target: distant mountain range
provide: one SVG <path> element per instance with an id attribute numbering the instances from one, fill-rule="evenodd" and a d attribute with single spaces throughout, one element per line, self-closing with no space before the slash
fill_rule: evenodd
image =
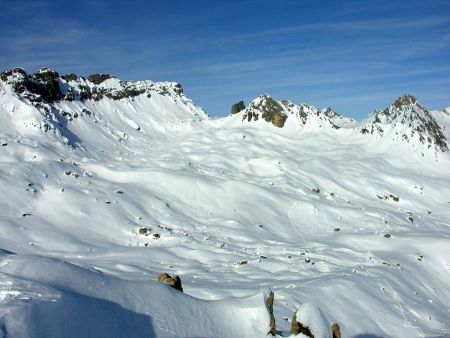
<path id="1" fill-rule="evenodd" d="M 71 130 L 78 118 L 90 120 L 94 123 L 102 122 L 101 117 L 104 111 L 109 108 L 130 126 L 137 130 L 143 125 L 149 134 L 172 129 L 187 121 L 205 121 L 209 119 L 205 111 L 184 95 L 181 85 L 173 82 L 132 81 L 122 81 L 108 74 L 94 74 L 85 78 L 73 74 L 61 75 L 52 69 L 44 68 L 30 75 L 22 68 L 7 69 L 0 74 L 2 96 L 0 100 L 7 105 L 14 101 L 15 112 L 19 106 L 28 111 L 29 115 L 21 113 L 20 124 L 25 127 L 36 127 L 46 132 L 52 131 L 61 136 L 67 144 L 78 140 Z M 223 119 L 240 120 L 245 123 L 262 125 L 268 123 L 279 128 L 294 129 L 298 132 L 327 129 L 351 131 L 349 138 L 358 134 L 398 142 L 405 142 L 422 149 L 431 149 L 441 153 L 449 151 L 445 129 L 449 122 L 448 110 L 432 112 L 420 104 L 413 96 L 406 94 L 395 100 L 392 105 L 382 110 L 376 110 L 361 122 L 341 116 L 330 108 L 319 109 L 304 103 L 297 105 L 287 100 L 277 100 L 266 94 L 262 94 L 245 107 L 243 102 L 233 105 L 231 116 Z M 114 134 L 113 128 L 104 120 L 102 124 Z M 157 107 L 158 115 L 146 116 Z M 145 115 L 139 117 L 130 115 Z"/>

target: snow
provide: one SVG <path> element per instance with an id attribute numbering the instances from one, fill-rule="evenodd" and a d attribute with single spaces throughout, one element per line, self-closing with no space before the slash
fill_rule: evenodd
<path id="1" fill-rule="evenodd" d="M 261 120 L 246 122 L 240 113 L 221 119 L 208 119 L 203 110 L 183 95 L 152 93 L 151 98 L 143 94 L 132 98 L 62 101 L 52 104 L 60 124 L 14 93 L 10 86 L 0 81 L 0 140 L 7 145 L 0 148 L 0 249 L 0 337 L 66 336 L 71 337 L 193 337 L 267 337 L 269 318 L 264 303 L 268 288 L 275 292 L 275 317 L 280 336 L 290 329 L 290 321 L 295 310 L 313 321 L 319 311 L 325 319 L 316 328 L 329 336 L 332 323 L 339 323 L 343 337 L 444 337 L 450 335 L 450 221 L 450 153 L 373 135 L 363 135 L 346 119 L 338 130 L 317 118 L 317 108 L 304 126 L 290 114 L 283 129 Z M 153 281 L 163 272 L 180 275 L 185 294 Z M 448 136 L 448 113 L 432 112 L 436 119 Z M 71 120 L 56 113 L 57 108 L 80 116 Z M 51 121 L 55 127 L 45 132 L 38 126 Z M 151 229 L 147 234 L 139 234 L 141 226 Z M 110 78 L 105 85 L 120 86 Z M 163 85 L 149 82 L 155 88 Z"/>
<path id="2" fill-rule="evenodd" d="M 33 256 L 1 255 L 2 271 L 0 282 L 3 289 L 0 294 L 0 318 L 2 318 L 2 336 L 9 337 L 63 337 L 147 337 L 244 336 L 265 337 L 268 330 L 269 315 L 264 304 L 264 290 L 251 297 L 218 301 L 204 301 L 196 299 L 171 288 L 166 285 L 150 281 L 146 282 L 135 282 L 105 275 L 99 272 L 81 268 L 59 260 Z"/>

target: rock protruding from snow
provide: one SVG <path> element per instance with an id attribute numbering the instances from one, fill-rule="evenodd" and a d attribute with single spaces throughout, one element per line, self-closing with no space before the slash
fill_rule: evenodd
<path id="1" fill-rule="evenodd" d="M 8 69 L 0 74 L 0 79 L 7 84 L 11 85 L 16 93 L 25 95 L 28 94 L 34 95 L 34 101 L 39 101 L 52 102 L 60 100 L 63 96 L 59 84 L 59 74 L 55 71 L 44 67 L 34 74 L 27 74 L 23 68 L 14 68 L 12 69 Z"/>
<path id="2" fill-rule="evenodd" d="M 271 290 L 265 300 L 265 304 L 269 314 L 270 318 L 269 330 L 268 334 L 270 334 L 273 336 L 277 335 L 276 334 L 276 324 L 274 314 L 274 310 L 273 306 L 274 302 L 274 292 L 272 291 Z M 267 295 L 267 292 L 264 294 Z"/>
<path id="3" fill-rule="evenodd" d="M 245 105 L 243 101 L 242 100 L 238 102 L 237 102 L 232 105 L 230 115 L 233 115 L 240 112 L 241 111 L 245 109 Z"/>
<path id="4" fill-rule="evenodd" d="M 302 127 L 308 126 L 314 128 L 329 127 L 333 129 L 339 129 L 341 124 L 349 124 L 351 120 L 342 117 L 329 108 L 320 110 L 313 106 L 304 103 L 297 105 L 288 100 L 284 100 L 278 101 L 267 94 L 263 94 L 253 100 L 247 108 L 242 111 L 242 121 L 252 122 L 262 120 L 271 123 L 275 126 L 280 128 L 284 127 L 288 119 L 294 125 Z"/>
<path id="5" fill-rule="evenodd" d="M 377 110 L 370 116 L 366 120 L 360 128 L 360 133 L 365 134 L 373 134 L 382 136 L 389 135 L 394 140 L 399 140 L 411 143 L 418 142 L 428 148 L 434 148 L 438 151 L 448 151 L 448 146 L 447 141 L 439 125 L 431 114 L 429 110 L 423 106 L 411 95 L 405 94 L 397 99 L 393 104 L 383 110 Z"/>
<path id="6" fill-rule="evenodd" d="M 340 325 L 336 323 L 335 322 L 332 326 L 332 336 L 333 334 L 332 338 L 342 338 L 341 334 Z"/>
<path id="7" fill-rule="evenodd" d="M 291 327 L 291 331 L 290 331 L 292 335 L 302 334 L 307 337 L 314 338 L 331 338 L 331 335 L 327 321 L 322 313 L 319 308 L 312 303 L 308 302 L 301 305 L 297 312 L 295 312 L 292 320 Z"/>
<path id="8" fill-rule="evenodd" d="M 89 75 L 87 79 L 80 77 L 73 73 L 61 76 L 55 71 L 47 68 L 43 68 L 37 72 L 32 74 L 27 74 L 25 70 L 21 68 L 12 68 L 0 73 L 0 79 L 7 84 L 11 85 L 16 93 L 22 95 L 34 95 L 46 103 L 52 103 L 56 101 L 65 100 L 71 101 L 76 100 L 84 101 L 87 100 L 99 101 L 104 99 L 120 100 L 126 98 L 132 98 L 143 94 L 150 98 L 152 94 L 156 93 L 164 96 L 179 97 L 183 95 L 183 90 L 180 84 L 172 82 L 163 82 L 157 83 L 150 81 L 122 81 L 109 74 L 95 74 Z"/>
<path id="9" fill-rule="evenodd" d="M 97 74 L 92 74 L 88 76 L 88 80 L 93 83 L 98 85 L 99 84 L 111 78 L 113 78 L 113 76 L 109 74 L 101 74 L 95 73 Z"/>
<path id="10" fill-rule="evenodd" d="M 158 282 L 162 282 L 169 285 L 173 288 L 182 292 L 183 292 L 183 290 L 180 277 L 176 275 L 172 276 L 166 273 L 164 273 L 159 275 L 157 280 Z"/>

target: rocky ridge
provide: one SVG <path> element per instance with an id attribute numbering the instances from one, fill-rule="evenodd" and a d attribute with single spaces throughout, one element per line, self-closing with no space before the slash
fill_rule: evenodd
<path id="1" fill-rule="evenodd" d="M 279 128 L 283 128 L 288 120 L 293 119 L 295 124 L 300 127 L 311 126 L 323 127 L 338 130 L 344 127 L 349 128 L 356 133 L 364 135 L 373 135 L 381 137 L 391 137 L 393 141 L 400 141 L 414 144 L 411 140 L 416 140 L 426 148 L 435 150 L 439 152 L 445 152 L 449 150 L 446 138 L 442 128 L 433 114 L 412 96 L 407 94 L 400 97 L 391 105 L 383 110 L 377 110 L 358 125 L 355 120 L 343 117 L 330 108 L 319 109 L 311 105 L 303 103 L 297 105 L 288 100 L 277 100 L 266 94 L 262 94 L 251 102 L 248 107 L 239 112 L 235 112 L 231 115 L 240 115 L 243 122 L 255 122 L 261 119 Z"/>
<path id="2" fill-rule="evenodd" d="M 183 96 L 183 90 L 180 84 L 172 82 L 155 83 L 150 81 L 122 81 L 109 74 L 92 74 L 85 78 L 72 73 L 60 76 L 58 72 L 47 68 L 42 68 L 38 71 L 28 75 L 25 70 L 21 68 L 12 68 L 0 73 L 0 79 L 14 88 L 15 92 L 25 98 L 29 99 L 31 103 L 38 102 L 42 102 L 51 103 L 56 101 L 65 100 L 69 101 L 78 100 L 82 101 L 89 100 L 99 101 L 104 98 L 115 100 L 134 97 L 143 94 L 150 98 L 153 92 L 165 96 Z"/>
<path id="3" fill-rule="evenodd" d="M 21 68 L 12 68 L 0 73 L 0 80 L 12 89 L 21 101 L 36 108 L 43 118 L 32 125 L 46 132 L 50 130 L 62 135 L 70 131 L 64 127 L 67 123 L 85 115 L 90 117 L 98 113 L 95 109 L 91 111 L 91 103 L 102 102 L 120 102 L 134 105 L 133 101 L 137 98 L 152 100 L 152 96 L 165 97 L 173 102 L 177 102 L 199 120 L 207 118 L 206 112 L 194 105 L 184 94 L 181 85 L 173 82 L 131 81 L 123 81 L 109 74 L 93 74 L 85 78 L 72 73 L 61 75 L 53 69 L 44 68 L 30 74 Z M 241 100 L 232 106 L 231 115 L 246 123 L 268 123 L 278 128 L 284 128 L 287 122 L 290 126 L 310 129 L 325 128 L 333 130 L 351 129 L 354 134 L 367 135 L 414 144 L 420 143 L 422 147 L 440 152 L 448 151 L 447 139 L 440 124 L 437 116 L 424 107 L 412 95 L 402 95 L 391 105 L 383 110 L 377 110 L 361 123 L 341 116 L 330 108 L 319 109 L 311 105 L 303 103 L 297 105 L 288 100 L 277 100 L 265 93 L 256 98 L 246 107 Z M 66 143 L 70 143 L 70 137 L 65 137 Z M 138 131 L 140 126 L 133 122 Z M 70 105 L 73 101 L 77 105 Z"/>
<path id="4" fill-rule="evenodd" d="M 60 75 L 57 71 L 47 68 L 43 68 L 34 73 L 27 73 L 23 68 L 12 68 L 0 73 L 0 84 L 4 83 L 5 87 L 0 87 L 0 91 L 7 91 L 17 98 L 22 106 L 35 108 L 38 112 L 34 117 L 25 123 L 26 126 L 40 129 L 45 132 L 52 131 L 67 144 L 71 144 L 76 139 L 67 126 L 80 117 L 85 117 L 91 119 L 93 123 L 106 124 L 102 117 L 105 103 L 120 116 L 130 109 L 145 114 L 150 107 L 155 107 L 163 101 L 173 105 L 186 113 L 185 117 L 201 120 L 208 117 L 205 112 L 184 95 L 181 85 L 173 82 L 131 81 L 122 81 L 109 74 L 92 74 L 86 78 L 73 74 Z M 138 98 L 148 101 L 146 109 L 140 104 L 141 108 L 133 108 L 133 101 Z M 140 130 L 139 123 L 125 118 L 136 130 Z M 183 117 L 180 111 L 177 115 Z"/>

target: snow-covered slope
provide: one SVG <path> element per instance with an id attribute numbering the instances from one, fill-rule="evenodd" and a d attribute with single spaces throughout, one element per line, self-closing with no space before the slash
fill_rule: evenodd
<path id="1" fill-rule="evenodd" d="M 267 94 L 257 99 L 245 110 L 223 119 L 208 119 L 204 112 L 171 85 L 146 82 L 125 82 L 95 75 L 91 80 L 53 75 L 41 89 L 35 88 L 41 79 L 16 70 L 0 82 L 0 195 L 0 249 L 0 337 L 70 336 L 132 336 L 181 337 L 193 336 L 252 337 L 265 336 L 268 324 L 263 291 L 268 288 L 275 292 L 275 316 L 278 332 L 289 330 L 293 314 L 310 321 L 309 312 L 301 313 L 312 304 L 322 311 L 320 333 L 324 326 L 339 322 L 344 337 L 440 337 L 449 336 L 450 290 L 450 157 L 448 152 L 416 142 L 360 132 L 361 125 L 321 109 L 269 99 Z M 153 282 L 161 272 L 180 275 L 186 295 Z M 448 133 L 448 113 L 430 112 L 445 137 Z M 129 88 L 146 88 L 144 93 L 113 99 Z M 56 93 L 52 78 L 58 82 L 61 94 Z M 92 96 L 82 97 L 88 85 Z M 287 115 L 282 128 L 276 126 Z"/>

